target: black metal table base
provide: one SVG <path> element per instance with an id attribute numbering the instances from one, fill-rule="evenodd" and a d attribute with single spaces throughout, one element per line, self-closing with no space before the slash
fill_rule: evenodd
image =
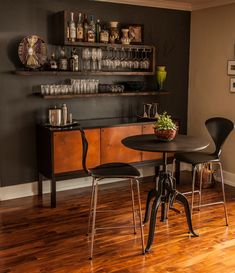
<path id="1" fill-rule="evenodd" d="M 147 223 L 149 219 L 150 209 L 150 204 L 153 198 L 149 228 L 148 242 L 146 247 L 145 252 L 149 252 L 151 248 L 154 238 L 154 234 L 156 222 L 157 212 L 160 205 L 161 205 L 161 221 L 166 221 L 168 214 L 168 208 L 175 210 L 173 207 L 176 200 L 183 205 L 185 212 L 187 220 L 188 227 L 190 232 L 193 236 L 197 237 L 199 236 L 193 229 L 191 216 L 189 204 L 187 198 L 182 194 L 177 191 L 174 186 L 173 179 L 171 173 L 165 170 L 161 171 L 159 177 L 156 187 L 156 189 L 152 189 L 148 194 L 146 205 L 146 209 L 145 214 L 144 223 Z"/>

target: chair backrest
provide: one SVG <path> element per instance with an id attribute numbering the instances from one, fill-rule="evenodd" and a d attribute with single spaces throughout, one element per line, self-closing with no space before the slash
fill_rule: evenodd
<path id="1" fill-rule="evenodd" d="M 85 133 L 82 127 L 79 127 L 79 130 L 81 134 L 82 144 L 82 162 L 83 170 L 88 174 L 89 174 L 88 170 L 86 166 L 86 161 L 88 149 L 88 142 L 86 138 Z"/>
<path id="2" fill-rule="evenodd" d="M 219 157 L 221 153 L 221 148 L 223 144 L 231 132 L 234 128 L 234 123 L 230 120 L 225 118 L 219 117 L 215 117 L 207 120 L 206 119 L 205 125 L 214 142 L 216 148 L 214 153 L 212 154 Z"/>

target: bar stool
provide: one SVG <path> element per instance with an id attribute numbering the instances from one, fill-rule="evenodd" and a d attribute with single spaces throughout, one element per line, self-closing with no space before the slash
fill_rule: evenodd
<path id="1" fill-rule="evenodd" d="M 142 216 L 140 195 L 139 182 L 138 178 L 140 177 L 140 173 L 136 168 L 129 164 L 125 163 L 111 163 L 103 164 L 91 169 L 87 169 L 86 164 L 86 160 L 88 148 L 88 142 L 86 138 L 85 133 L 82 128 L 80 128 L 83 150 L 82 162 L 84 171 L 90 176 L 92 177 L 92 188 L 90 204 L 90 208 L 88 222 L 88 236 L 90 233 L 90 224 L 92 221 L 91 228 L 91 236 L 90 255 L 89 259 L 93 259 L 93 251 L 94 245 L 95 233 L 97 229 L 104 229 L 106 228 L 97 228 L 96 225 L 97 201 L 98 197 L 98 186 L 100 181 L 105 179 L 112 178 L 124 178 L 130 180 L 131 192 L 132 204 L 133 222 L 134 234 L 136 234 L 136 223 L 135 210 L 134 191 L 133 182 L 136 183 L 138 203 L 139 225 L 141 237 L 141 241 L 142 253 L 145 254 L 144 247 L 144 236 L 142 220 Z M 113 228 L 117 228 L 116 226 Z"/>
<path id="2" fill-rule="evenodd" d="M 223 174 L 222 165 L 220 159 L 221 150 L 222 146 L 234 127 L 234 123 L 228 119 L 220 117 L 214 117 L 206 120 L 205 125 L 209 133 L 213 140 L 215 146 L 215 150 L 213 153 L 197 152 L 188 153 L 176 154 L 174 158 L 174 166 L 175 164 L 175 160 L 179 162 L 183 162 L 191 164 L 193 167 L 192 190 L 191 192 L 187 192 L 192 194 L 191 207 L 191 215 L 194 207 L 194 196 L 195 192 L 199 192 L 199 203 L 198 208 L 213 205 L 223 204 L 224 208 L 225 218 L 227 226 L 228 224 L 228 216 L 227 212 L 225 195 Z M 218 166 L 220 171 L 221 182 L 223 199 L 222 201 L 204 204 L 201 204 L 202 184 L 202 177 L 203 167 L 209 163 L 212 171 L 214 166 Z M 199 166 L 201 171 L 200 174 L 200 182 L 199 191 L 195 191 L 195 181 L 196 171 Z"/>

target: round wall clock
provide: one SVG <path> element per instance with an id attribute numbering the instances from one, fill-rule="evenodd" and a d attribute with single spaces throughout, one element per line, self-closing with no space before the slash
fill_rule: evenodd
<path id="1" fill-rule="evenodd" d="M 23 39 L 19 45 L 18 50 L 18 54 L 22 64 L 28 68 L 32 69 L 36 69 L 42 67 L 45 63 L 47 59 L 47 52 L 46 43 L 39 37 L 35 35 L 31 35 L 33 36 L 28 36 Z"/>

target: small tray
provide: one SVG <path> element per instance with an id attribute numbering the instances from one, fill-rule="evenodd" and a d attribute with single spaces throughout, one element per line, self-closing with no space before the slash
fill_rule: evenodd
<path id="1" fill-rule="evenodd" d="M 48 123 L 45 124 L 45 126 L 53 128 L 64 128 L 68 127 L 75 126 L 79 125 L 78 121 L 73 121 L 72 123 L 68 123 L 65 125 L 52 125 Z"/>
<path id="2" fill-rule="evenodd" d="M 137 114 L 137 118 L 142 120 L 145 121 L 157 121 L 157 118 L 153 117 L 146 117 L 138 115 Z"/>

